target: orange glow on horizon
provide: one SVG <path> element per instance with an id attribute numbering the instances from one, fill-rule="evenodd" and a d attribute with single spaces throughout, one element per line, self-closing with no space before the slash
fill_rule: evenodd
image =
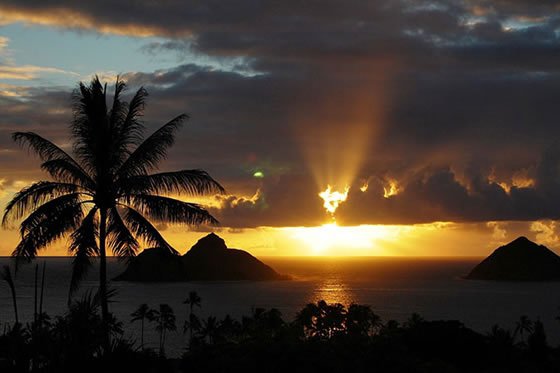
<path id="1" fill-rule="evenodd" d="M 388 240 L 395 240 L 403 233 L 410 231 L 410 227 L 404 226 L 369 225 L 351 226 L 338 226 L 335 222 L 316 227 L 303 227 L 283 228 L 295 239 L 303 243 L 311 250 L 313 255 L 348 255 L 349 252 L 362 251 L 367 252 L 371 255 L 387 255 L 388 253 L 380 246 L 376 244 L 377 241 Z"/>

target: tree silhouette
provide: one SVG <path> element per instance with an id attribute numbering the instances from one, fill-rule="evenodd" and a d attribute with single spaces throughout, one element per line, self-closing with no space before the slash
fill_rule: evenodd
<path id="1" fill-rule="evenodd" d="M 532 330 L 529 335 L 527 339 L 527 343 L 528 349 L 532 356 L 538 360 L 542 361 L 546 358 L 547 351 L 549 348 L 543 323 L 539 320 L 536 320 L 532 326 Z"/>
<path id="2" fill-rule="evenodd" d="M 295 323 L 302 327 L 303 332 L 306 337 L 313 337 L 317 335 L 317 322 L 321 315 L 319 307 L 313 303 L 309 303 L 302 309 L 297 313 L 295 319 Z"/>
<path id="3" fill-rule="evenodd" d="M 183 330 L 185 334 L 188 329 L 190 332 L 190 342 L 192 342 L 193 338 L 194 331 L 200 328 L 200 321 L 193 312 L 194 306 L 201 307 L 201 298 L 196 291 L 190 291 L 188 297 L 183 303 L 189 305 L 189 313 L 185 322 Z"/>
<path id="4" fill-rule="evenodd" d="M 258 307 L 253 309 L 251 317 L 245 316 L 242 319 L 242 333 L 252 338 L 271 338 L 277 335 L 280 329 L 285 326 L 281 313 L 278 309 L 274 308 L 268 310 Z"/>
<path id="5" fill-rule="evenodd" d="M 188 330 L 189 332 L 189 348 L 193 345 L 195 336 L 194 333 L 196 333 L 200 331 L 202 326 L 202 324 L 200 320 L 194 313 L 190 313 L 187 320 L 185 320 L 184 324 L 183 331 L 185 334 Z"/>
<path id="6" fill-rule="evenodd" d="M 199 330 L 202 325 L 198 317 L 193 313 L 194 307 L 200 307 L 200 303 L 202 300 L 196 291 L 189 291 L 189 296 L 182 303 L 189 306 L 189 313 L 186 320 L 183 326 L 183 333 L 189 332 L 189 347 L 193 341 L 193 336 L 194 332 Z"/>
<path id="7" fill-rule="evenodd" d="M 29 261 L 36 257 L 37 252 L 70 233 L 70 252 L 74 255 L 70 294 L 76 289 L 90 266 L 92 257 L 99 257 L 99 289 L 103 321 L 107 323 L 109 319 L 107 295 L 106 258 L 108 248 L 118 257 L 128 259 L 135 255 L 139 247 L 138 238 L 150 245 L 176 253 L 151 223 L 217 224 L 216 220 L 200 205 L 160 195 L 168 193 L 197 195 L 223 192 L 223 188 L 204 171 L 196 169 L 150 174 L 166 156 L 177 131 L 188 117 L 182 113 L 144 139 L 144 126 L 141 120 L 147 95 L 146 89 L 140 88 L 128 104 L 121 97 L 127 85 L 117 77 L 111 108 L 107 105 L 107 88 L 95 76 L 89 85 L 80 83 L 73 96 L 73 119 L 70 126 L 74 157 L 58 146 L 33 132 L 15 132 L 12 138 L 38 155 L 42 162 L 41 167 L 54 181 L 39 181 L 19 191 L 6 206 L 2 224 L 7 227 L 13 222 L 22 220 L 20 224 L 21 241 L 11 255 Z M 105 345 L 109 346 L 108 336 Z"/>
<path id="8" fill-rule="evenodd" d="M 159 344 L 159 351 L 161 356 L 165 356 L 164 348 L 166 336 L 167 331 L 172 331 L 176 330 L 176 318 L 173 309 L 169 305 L 165 304 L 160 304 L 159 310 L 154 310 L 154 318 L 157 323 L 156 330 L 160 333 Z"/>
<path id="9" fill-rule="evenodd" d="M 239 336 L 241 332 L 241 326 L 239 322 L 231 317 L 228 313 L 219 323 L 218 328 L 217 336 L 220 342 L 231 342 L 235 340 Z"/>
<path id="10" fill-rule="evenodd" d="M 296 323 L 303 327 L 304 334 L 308 337 L 313 337 L 321 339 L 328 339 L 346 330 L 346 310 L 343 304 L 338 303 L 328 304 L 325 300 L 320 300 L 315 304 L 311 303 L 305 306 L 296 316 Z"/>
<path id="11" fill-rule="evenodd" d="M 495 323 L 487 335 L 491 346 L 494 351 L 503 356 L 509 356 L 513 348 L 514 344 L 514 337 L 510 331 L 501 327 Z"/>
<path id="12" fill-rule="evenodd" d="M 522 315 L 518 321 L 516 322 L 516 326 L 514 330 L 513 337 L 514 341 L 519 334 L 521 344 L 522 343 L 525 343 L 524 334 L 527 333 L 527 334 L 532 333 L 533 329 L 533 322 L 526 315 Z"/>
<path id="13" fill-rule="evenodd" d="M 144 349 L 144 329 L 145 319 L 149 322 L 154 321 L 155 317 L 154 310 L 150 309 L 148 305 L 144 303 L 139 306 L 137 310 L 130 314 L 131 318 L 132 316 L 131 322 L 140 321 L 141 323 L 141 349 Z"/>
<path id="14" fill-rule="evenodd" d="M 349 335 L 369 336 L 380 330 L 382 325 L 380 317 L 372 311 L 371 307 L 366 305 L 361 305 L 352 303 L 348 308 L 346 315 L 346 328 Z"/>
<path id="15" fill-rule="evenodd" d="M 422 316 L 415 312 L 413 313 L 412 313 L 408 319 L 404 324 L 405 327 L 408 328 L 412 328 L 416 327 L 420 325 L 425 321 L 422 317 Z"/>
<path id="16" fill-rule="evenodd" d="M 212 316 L 210 316 L 205 320 L 203 320 L 201 332 L 203 339 L 207 337 L 210 344 L 213 344 L 218 330 L 218 323 L 216 317 Z"/>

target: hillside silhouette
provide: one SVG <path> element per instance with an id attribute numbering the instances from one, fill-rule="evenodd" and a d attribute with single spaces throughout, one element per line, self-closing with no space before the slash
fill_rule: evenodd
<path id="1" fill-rule="evenodd" d="M 228 248 L 224 240 L 213 232 L 198 241 L 187 253 L 182 256 L 173 253 L 168 250 L 157 248 L 146 249 L 132 260 L 124 272 L 114 280 L 155 282 L 160 281 L 231 281 L 248 280 L 252 281 L 275 280 L 285 280 L 289 277 L 280 274 L 247 252 L 239 249 Z"/>
<path id="2" fill-rule="evenodd" d="M 560 257 L 544 246 L 536 244 L 525 237 L 520 237 L 505 245 L 500 247 L 475 267 L 466 277 L 468 279 L 501 281 L 556 281 L 560 280 Z"/>

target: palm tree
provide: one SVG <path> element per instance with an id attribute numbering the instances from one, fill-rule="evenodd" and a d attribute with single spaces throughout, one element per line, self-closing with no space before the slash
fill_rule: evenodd
<path id="1" fill-rule="evenodd" d="M 200 320 L 194 313 L 190 313 L 187 320 L 186 321 L 185 319 L 183 332 L 186 333 L 188 329 L 190 333 L 189 340 L 189 348 L 191 348 L 193 344 L 194 340 L 194 333 L 200 331 L 202 324 Z"/>
<path id="2" fill-rule="evenodd" d="M 520 339 L 520 343 L 524 343 L 525 342 L 524 337 L 524 333 L 528 333 L 528 334 L 533 332 L 533 322 L 526 315 L 522 315 L 519 320 L 519 321 L 516 322 L 516 326 L 514 330 L 513 337 L 514 341 L 515 340 L 517 335 L 519 335 Z"/>
<path id="3" fill-rule="evenodd" d="M 348 308 L 346 315 L 346 329 L 349 335 L 365 336 L 369 336 L 374 333 L 379 331 L 382 325 L 381 318 L 373 312 L 370 306 L 352 303 Z M 418 316 L 417 314 L 412 314 Z"/>
<path id="4" fill-rule="evenodd" d="M 160 304 L 159 309 L 154 311 L 154 318 L 157 322 L 156 331 L 160 332 L 160 355 L 163 356 L 164 354 L 164 347 L 166 335 L 166 331 L 172 331 L 176 330 L 176 326 L 175 322 L 176 318 L 173 309 L 169 305 L 165 304 Z"/>
<path id="5" fill-rule="evenodd" d="M 195 306 L 201 307 L 201 298 L 196 291 L 190 291 L 188 297 L 183 303 L 189 305 L 189 314 L 185 322 L 184 329 L 184 333 L 190 328 L 190 341 L 192 341 L 194 328 L 198 321 L 193 313 L 193 310 Z"/>
<path id="6" fill-rule="evenodd" d="M 317 305 L 313 303 L 309 303 L 302 309 L 297 313 L 295 319 L 295 323 L 302 328 L 303 333 L 305 337 L 316 337 L 318 332 L 317 325 L 318 320 L 321 316 L 320 310 Z"/>
<path id="7" fill-rule="evenodd" d="M 210 316 L 205 320 L 204 319 L 203 324 L 201 332 L 203 337 L 208 337 L 209 344 L 213 344 L 218 330 L 218 323 L 216 317 L 212 316 Z"/>
<path id="8" fill-rule="evenodd" d="M 141 349 L 144 350 L 144 324 L 146 319 L 149 322 L 154 321 L 155 317 L 154 310 L 150 309 L 148 305 L 144 303 L 139 306 L 137 310 L 130 314 L 131 318 L 132 316 L 131 323 L 137 321 L 141 321 Z"/>
<path id="9" fill-rule="evenodd" d="M 70 294 L 75 290 L 90 266 L 92 257 L 99 256 L 99 289 L 104 323 L 109 321 L 107 295 L 106 258 L 108 248 L 118 257 L 129 259 L 135 255 L 139 247 L 138 238 L 148 244 L 176 253 L 151 223 L 217 224 L 216 220 L 202 206 L 160 195 L 186 193 L 192 195 L 223 193 L 224 189 L 204 171 L 196 169 L 150 174 L 166 156 L 169 148 L 174 142 L 175 134 L 188 117 L 182 113 L 144 139 L 142 118 L 147 92 L 141 87 L 128 103 L 120 99 L 127 85 L 117 77 L 111 108 L 107 107 L 107 88 L 95 76 L 89 85 L 80 83 L 73 96 L 73 119 L 70 126 L 74 157 L 55 144 L 33 132 L 15 132 L 12 139 L 36 153 L 42 161 L 41 168 L 49 174 L 54 181 L 39 181 L 23 189 L 13 197 L 6 207 L 2 224 L 6 226 L 22 219 L 20 226 L 21 240 L 12 255 L 19 259 L 30 261 L 36 257 L 37 252 L 70 233 L 70 252 L 74 255 Z"/>

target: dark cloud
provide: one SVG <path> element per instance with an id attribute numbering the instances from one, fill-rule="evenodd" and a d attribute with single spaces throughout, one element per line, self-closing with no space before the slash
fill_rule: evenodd
<path id="1" fill-rule="evenodd" d="M 546 152 L 536 166 L 536 177 L 531 186 L 520 186 L 510 185 L 506 187 L 498 181 L 490 181 L 487 174 L 472 174 L 460 182 L 457 173 L 449 168 L 426 168 L 409 175 L 407 179 L 397 181 L 398 193 L 387 198 L 384 195 L 392 178 L 387 176 L 370 176 L 367 191 L 361 192 L 359 183 L 352 185 L 347 201 L 341 204 L 336 213 L 337 223 L 345 225 L 374 224 L 407 224 L 428 223 L 436 221 L 470 222 L 491 221 L 530 221 L 544 219 L 559 220 L 560 213 L 556 206 L 560 203 L 560 183 L 558 166 L 560 157 L 560 150 L 556 148 Z M 222 209 L 217 209 L 213 212 L 222 219 L 222 223 L 228 226 L 251 227 L 260 225 L 281 226 L 317 225 L 329 220 L 329 215 L 319 206 L 321 201 L 314 187 L 313 180 L 291 180 L 284 178 L 262 186 L 258 194 L 251 199 L 227 197 Z"/>
<path id="2" fill-rule="evenodd" d="M 560 18 L 557 1 L 344 1 L 203 2 L 168 1 L 162 4 L 149 1 L 124 2 L 0 1 L 3 21 L 25 20 L 63 27 L 136 35 L 160 35 L 162 40 L 143 47 L 147 54 L 157 55 L 161 51 L 175 51 L 181 60 L 195 53 L 209 58 L 205 67 L 186 60 L 175 68 L 152 72 L 130 72 L 125 75 L 132 89 L 144 85 L 151 94 L 145 116 L 148 132 L 183 111 L 192 116 L 164 168 L 204 168 L 223 183 L 232 195 L 220 201 L 225 208 L 214 211 L 226 226 L 238 228 L 259 226 L 314 225 L 328 220 L 317 194 L 330 182 L 340 182 L 344 174 L 353 182 L 348 201 L 341 205 L 336 218 L 343 224 L 555 219 L 559 217 L 553 208 L 559 200 L 558 158 L 549 146 L 560 137 L 560 108 L 556 101 L 560 94 Z M 3 169 L 12 180 L 32 173 L 30 164 L 8 139 L 9 131 L 33 129 L 64 144 L 70 112 L 61 110 L 68 107 L 70 89 L 34 89 L 21 98 L 0 97 L 0 143 Z M 400 193 L 385 199 L 383 195 L 390 179 L 399 182 Z M 360 180 L 371 180 L 367 192 L 359 192 Z M 261 170 L 266 178 L 257 181 L 252 174 Z"/>

